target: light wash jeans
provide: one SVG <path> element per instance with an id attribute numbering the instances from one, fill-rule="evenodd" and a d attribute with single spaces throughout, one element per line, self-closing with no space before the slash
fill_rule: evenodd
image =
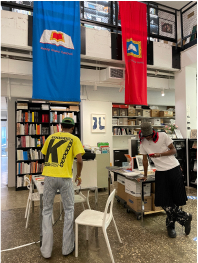
<path id="1" fill-rule="evenodd" d="M 59 189 L 63 203 L 64 213 L 65 211 L 64 222 L 63 236 L 62 253 L 64 256 L 72 252 L 74 248 L 74 233 L 73 229 L 74 211 L 74 196 L 73 183 L 71 178 L 66 178 L 48 177 L 46 176 L 44 180 L 43 206 L 43 213 L 42 230 L 43 234 L 41 252 L 43 257 L 47 258 L 51 257 L 52 250 L 53 246 L 53 235 L 52 220 L 53 204 L 55 195 L 58 189 Z"/>

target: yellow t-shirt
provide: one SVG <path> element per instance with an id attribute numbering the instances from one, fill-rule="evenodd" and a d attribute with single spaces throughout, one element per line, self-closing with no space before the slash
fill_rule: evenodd
<path id="1" fill-rule="evenodd" d="M 41 152 L 46 156 L 45 163 L 42 175 L 54 177 L 61 177 L 72 178 L 72 168 L 74 157 L 79 154 L 81 153 L 83 155 L 85 152 L 81 142 L 78 137 L 75 136 L 69 133 L 63 132 L 59 132 L 49 136 L 46 140 Z"/>

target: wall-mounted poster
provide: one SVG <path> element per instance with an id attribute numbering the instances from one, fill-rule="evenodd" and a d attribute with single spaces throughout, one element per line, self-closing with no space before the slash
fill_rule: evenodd
<path id="1" fill-rule="evenodd" d="M 92 114 L 91 121 L 92 129 L 92 133 L 102 133 L 106 132 L 106 115 L 104 114 Z"/>
<path id="2" fill-rule="evenodd" d="M 175 25 L 174 21 L 170 21 L 166 19 L 160 18 L 159 19 L 159 34 L 160 36 L 164 36 L 170 38 L 175 38 Z"/>

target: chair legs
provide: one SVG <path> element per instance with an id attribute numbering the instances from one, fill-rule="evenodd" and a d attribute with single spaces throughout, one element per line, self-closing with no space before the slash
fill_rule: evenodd
<path id="1" fill-rule="evenodd" d="M 89 236 L 89 226 L 86 226 L 86 240 L 90 239 L 88 238 Z"/>
<path id="2" fill-rule="evenodd" d="M 28 196 L 28 198 L 26 208 L 25 214 L 25 218 L 27 218 L 27 215 L 29 203 L 30 200 Z"/>
<path id="3" fill-rule="evenodd" d="M 120 243 L 122 243 L 122 241 L 119 234 L 116 223 L 115 222 L 114 218 L 113 216 L 113 221 L 116 231 L 118 238 Z"/>
<path id="4" fill-rule="evenodd" d="M 29 201 L 27 213 L 26 225 L 26 229 L 28 227 L 29 219 L 30 214 L 31 204 L 32 201 L 30 199 Z"/>
<path id="5" fill-rule="evenodd" d="M 86 199 L 88 208 L 91 210 L 91 208 L 89 202 L 89 190 L 87 193 L 87 198 Z"/>
<path id="6" fill-rule="evenodd" d="M 112 263 L 115 263 L 112 252 L 109 241 L 107 234 L 106 229 L 103 229 L 103 231 L 105 239 L 107 246 L 110 256 Z"/>
<path id="7" fill-rule="evenodd" d="M 75 223 L 75 257 L 78 257 L 78 225 L 79 224 Z"/>

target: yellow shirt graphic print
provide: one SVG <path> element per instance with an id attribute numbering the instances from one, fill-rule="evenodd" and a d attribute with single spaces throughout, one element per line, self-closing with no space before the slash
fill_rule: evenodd
<path id="1" fill-rule="evenodd" d="M 55 177 L 67 177 L 71 178 L 72 176 L 72 167 L 74 158 L 78 153 L 84 154 L 84 150 L 80 141 L 76 136 L 72 135 L 73 134 L 59 132 L 52 135 L 48 137 L 43 147 L 42 152 L 46 157 L 45 158 L 45 164 L 42 175 L 50 176 Z"/>

